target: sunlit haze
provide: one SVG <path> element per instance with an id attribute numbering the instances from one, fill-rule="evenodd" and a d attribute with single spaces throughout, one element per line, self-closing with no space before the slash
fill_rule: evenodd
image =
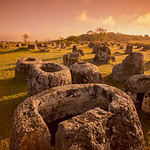
<path id="1" fill-rule="evenodd" d="M 34 40 L 38 40 L 55 39 L 59 37 L 66 37 L 70 35 L 79 35 L 85 33 L 89 30 L 94 30 L 98 27 L 104 27 L 109 31 L 140 35 L 149 34 L 150 36 L 150 0 L 0 0 L 0 16 L 1 20 L 0 27 L 0 40 L 13 40 L 22 41 L 22 34 L 27 33 L 30 37 L 30 41 Z"/>

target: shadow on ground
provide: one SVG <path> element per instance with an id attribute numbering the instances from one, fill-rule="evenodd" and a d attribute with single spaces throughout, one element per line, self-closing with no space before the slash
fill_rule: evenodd
<path id="1" fill-rule="evenodd" d="M 16 99 L 13 99 L 4 101 L 0 101 L 0 140 L 7 138 L 9 138 L 10 137 L 11 129 L 12 118 L 14 113 L 15 108 L 16 110 L 17 105 L 21 103 L 21 102 L 27 98 L 27 96 L 22 96 L 24 97 L 20 97 Z"/>
<path id="2" fill-rule="evenodd" d="M 103 84 L 107 84 L 108 85 L 113 86 L 122 90 L 125 88 L 123 88 L 124 82 L 118 81 L 113 80 L 112 75 L 113 74 L 110 74 L 108 75 L 103 78 Z"/>
<path id="3" fill-rule="evenodd" d="M 28 48 L 16 48 L 18 49 L 6 50 L 0 51 L 0 54 L 8 54 L 17 52 L 30 51 Z"/>
<path id="4" fill-rule="evenodd" d="M 10 79 L 4 79 L 0 80 L 0 99 L 4 96 L 9 96 L 21 93 L 25 93 L 27 90 L 27 82 L 19 81 L 18 81 L 13 78 L 8 78 Z"/>
<path id="5" fill-rule="evenodd" d="M 144 64 L 144 71 L 149 71 L 150 69 L 150 61 L 145 63 Z"/>
<path id="6" fill-rule="evenodd" d="M 62 57 L 58 57 L 56 58 L 52 58 L 46 59 L 42 59 L 42 61 L 48 61 L 55 60 L 62 59 Z"/>

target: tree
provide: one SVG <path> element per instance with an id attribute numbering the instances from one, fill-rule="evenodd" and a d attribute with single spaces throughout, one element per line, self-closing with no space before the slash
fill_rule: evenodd
<path id="1" fill-rule="evenodd" d="M 86 33 L 90 35 L 94 33 L 92 32 L 94 31 L 90 30 Z"/>
<path id="2" fill-rule="evenodd" d="M 27 40 L 29 37 L 27 34 L 24 34 L 23 36 L 25 44 L 26 44 Z"/>
<path id="3" fill-rule="evenodd" d="M 150 38 L 148 34 L 146 34 L 143 36 L 147 39 L 149 39 Z"/>
<path id="4" fill-rule="evenodd" d="M 65 39 L 71 42 L 74 42 L 79 43 L 80 41 L 80 37 L 76 36 L 70 36 Z"/>
<path id="5" fill-rule="evenodd" d="M 100 34 L 101 33 L 106 33 L 108 31 L 102 27 L 100 27 L 96 29 L 96 32 Z"/>

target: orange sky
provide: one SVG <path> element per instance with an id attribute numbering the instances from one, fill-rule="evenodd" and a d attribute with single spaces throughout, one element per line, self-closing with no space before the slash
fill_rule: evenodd
<path id="1" fill-rule="evenodd" d="M 93 30 L 97 27 L 102 26 L 110 31 L 125 33 L 130 34 L 150 34 L 150 0 L 0 0 L 0 19 L 1 17 L 0 26 L 0 40 L 22 40 L 23 33 L 29 34 L 31 40 L 36 40 L 54 39 L 60 37 L 58 36 L 65 37 L 71 35 L 79 35 L 85 33 L 89 30 Z"/>

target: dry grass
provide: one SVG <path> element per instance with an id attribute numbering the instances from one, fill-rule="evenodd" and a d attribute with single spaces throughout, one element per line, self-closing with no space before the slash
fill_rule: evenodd
<path id="1" fill-rule="evenodd" d="M 30 56 L 37 57 L 43 60 L 43 61 L 47 61 L 59 63 L 62 63 L 62 56 L 67 53 L 72 51 L 71 50 L 63 49 L 65 50 L 60 50 L 50 49 L 50 52 L 44 53 L 39 52 L 38 50 L 18 49 L 0 49 L 0 150 L 4 150 L 9 149 L 9 141 L 11 129 L 11 122 L 13 114 L 13 112 L 19 103 L 28 97 L 27 92 L 27 85 L 26 83 L 18 82 L 14 80 L 14 75 L 15 64 L 18 58 L 24 56 Z M 98 66 L 100 71 L 102 74 L 103 78 L 103 82 L 107 84 L 112 85 L 121 89 L 123 84 L 120 82 L 114 82 L 111 77 L 111 75 L 112 67 L 116 64 L 123 62 L 121 61 L 128 55 L 124 55 L 124 51 L 119 49 L 119 47 L 112 47 L 112 55 L 116 57 L 116 62 L 110 62 L 110 64 L 106 65 Z M 146 141 L 146 149 L 150 149 L 150 120 L 146 120 L 140 113 L 141 116 L 140 116 Z M 145 70 L 145 74 L 150 74 L 150 51 L 142 52 L 143 54 L 144 54 Z M 85 50 L 85 56 L 83 56 L 84 61 L 91 62 L 92 64 L 92 60 L 95 54 L 91 54 L 92 50 L 84 46 L 80 46 Z M 121 52 L 118 56 L 114 54 L 116 52 Z M 133 50 L 136 51 L 141 52 L 140 50 L 138 48 L 137 50 Z"/>

